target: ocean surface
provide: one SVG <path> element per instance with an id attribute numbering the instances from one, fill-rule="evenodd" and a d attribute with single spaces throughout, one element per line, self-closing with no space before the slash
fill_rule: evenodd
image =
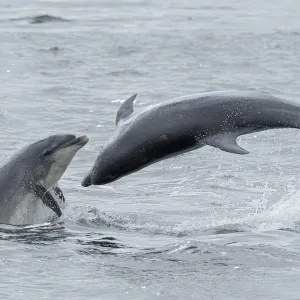
<path id="1" fill-rule="evenodd" d="M 56 133 L 69 133 L 89 136 L 90 142 L 79 151 L 59 183 L 66 197 L 63 217 L 57 222 L 23 227 L 0 225 L 0 300 L 33 299 L 150 299 L 218 299 L 300 299 L 300 131 L 295 129 L 272 130 L 239 138 L 239 144 L 251 153 L 244 156 L 227 153 L 208 146 L 193 152 L 157 163 L 108 185 L 85 188 L 80 185 L 81 180 L 91 168 L 101 148 L 111 136 L 115 128 L 115 117 L 122 101 L 136 92 L 135 111 L 170 98 L 199 92 L 221 90 L 250 90 L 268 93 L 300 103 L 300 3 L 296 0 L 211 1 L 173 0 L 104 0 L 1 0 L 0 5 L 0 141 L 0 163 L 4 162 L 23 146 Z"/>

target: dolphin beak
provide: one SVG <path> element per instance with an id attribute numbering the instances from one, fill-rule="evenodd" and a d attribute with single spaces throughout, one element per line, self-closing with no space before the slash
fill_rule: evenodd
<path id="1" fill-rule="evenodd" d="M 84 136 L 82 136 L 75 138 L 64 145 L 64 147 L 68 147 L 77 145 L 82 147 L 88 143 L 89 139 L 85 134 Z"/>
<path id="2" fill-rule="evenodd" d="M 93 184 L 91 182 L 91 177 L 89 174 L 82 180 L 81 184 L 83 187 L 87 187 Z"/>
<path id="3" fill-rule="evenodd" d="M 85 135 L 77 138 L 78 140 L 79 138 L 78 144 L 82 145 L 83 146 L 87 144 L 89 140 L 88 136 Z"/>

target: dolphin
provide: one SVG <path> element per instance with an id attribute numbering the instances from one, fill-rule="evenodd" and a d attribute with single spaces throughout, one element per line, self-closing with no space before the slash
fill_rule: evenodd
<path id="1" fill-rule="evenodd" d="M 46 208 L 48 217 L 51 215 L 51 209 L 59 218 L 62 214 L 61 209 L 55 198 L 60 199 L 64 201 L 64 196 L 61 190 L 57 185 L 57 183 L 69 165 L 78 150 L 84 146 L 88 141 L 88 136 L 77 137 L 74 135 L 67 134 L 65 135 L 53 135 L 29 145 L 25 147 L 18 152 L 0 168 L 0 223 L 4 224 L 21 225 L 27 225 L 36 223 L 39 218 L 40 206 Z"/>
<path id="2" fill-rule="evenodd" d="M 93 167 L 81 182 L 82 186 L 99 185 L 107 184 L 157 162 L 207 145 L 215 147 L 227 152 L 244 155 L 250 153 L 238 145 L 236 141 L 237 137 L 246 134 L 270 129 L 283 128 L 300 128 L 300 107 L 292 102 L 266 94 L 247 91 L 217 91 L 195 94 L 181 97 L 148 107 L 138 113 L 134 113 L 133 103 L 137 95 L 133 95 L 122 104 L 116 116 L 116 130 L 111 138 L 99 154 Z"/>

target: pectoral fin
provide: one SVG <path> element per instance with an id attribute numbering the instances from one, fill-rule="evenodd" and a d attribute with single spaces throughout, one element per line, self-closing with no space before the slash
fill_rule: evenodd
<path id="1" fill-rule="evenodd" d="M 53 190 L 55 194 L 56 195 L 57 195 L 62 202 L 65 202 L 65 198 L 63 193 L 61 189 L 57 186 L 56 185 L 53 189 Z"/>
<path id="2" fill-rule="evenodd" d="M 59 218 L 62 214 L 61 210 L 59 206 L 56 201 L 48 190 L 44 189 L 46 188 L 40 184 L 38 184 L 34 187 L 34 191 L 37 197 L 39 197 L 45 205 L 56 213 Z"/>
<path id="3" fill-rule="evenodd" d="M 123 102 L 117 113 L 116 120 L 116 125 L 118 125 L 118 124 L 121 120 L 125 119 L 130 116 L 133 112 L 133 103 L 137 95 L 138 94 L 135 94 Z"/>
<path id="4" fill-rule="evenodd" d="M 216 135 L 209 137 L 206 138 L 202 141 L 206 144 L 227 152 L 231 153 L 240 154 L 245 155 L 243 154 L 248 154 L 249 152 L 241 147 L 237 144 L 236 139 L 236 138 L 241 134 L 236 132 L 234 133 L 227 133 Z"/>

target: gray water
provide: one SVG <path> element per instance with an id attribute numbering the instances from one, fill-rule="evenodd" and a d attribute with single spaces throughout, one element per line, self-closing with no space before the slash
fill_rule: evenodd
<path id="1" fill-rule="evenodd" d="M 114 132 L 116 111 L 125 98 L 137 92 L 136 111 L 173 97 L 208 91 L 232 89 L 263 91 L 300 103 L 300 5 L 298 0 L 209 1 L 85 0 L 54 0 L 42 1 L 2 0 L 0 4 L 0 56 L 1 102 L 0 112 L 1 164 L 22 146 L 55 133 L 87 134 L 90 138 L 89 144 L 79 151 L 60 182 L 67 201 L 63 217 L 55 224 L 45 223 L 24 227 L 0 226 L 0 299 L 234 299 L 300 299 L 300 199 L 299 178 L 300 132 L 296 130 L 275 130 L 242 137 L 238 143 L 251 153 L 243 157 L 208 147 L 158 163 L 108 185 L 84 188 L 79 184 L 93 164 L 99 151 Z"/>

